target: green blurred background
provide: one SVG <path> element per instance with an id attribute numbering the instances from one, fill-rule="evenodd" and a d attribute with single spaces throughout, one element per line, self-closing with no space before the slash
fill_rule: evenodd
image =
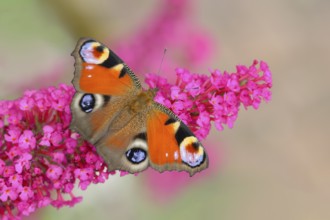
<path id="1" fill-rule="evenodd" d="M 250 64 L 254 58 L 266 60 L 272 69 L 274 81 L 273 100 L 268 104 L 262 104 L 259 110 L 241 111 L 233 129 L 226 129 L 222 132 L 214 131 L 206 141 L 215 148 L 219 148 L 219 168 L 208 176 L 181 188 L 177 193 L 164 201 L 156 198 L 158 193 L 152 192 L 143 173 L 137 176 L 111 177 L 106 183 L 89 187 L 86 191 L 76 190 L 76 195 L 83 195 L 84 201 L 72 208 L 63 208 L 59 210 L 50 207 L 39 211 L 29 219 L 207 219 L 291 219 L 330 219 L 330 148 L 329 139 L 330 86 L 329 58 L 330 46 L 330 0 L 276 0 L 269 1 L 247 0 L 205 0 L 193 2 L 193 20 L 210 32 L 217 45 L 217 54 L 209 63 L 192 71 L 207 72 L 209 67 L 224 70 L 234 71 L 237 64 Z M 158 1 L 147 0 L 133 1 L 98 0 L 94 1 L 80 0 L 67 1 L 15 0 L 1 0 L 0 8 L 0 99 L 11 99 L 19 97 L 24 89 L 55 85 L 61 82 L 69 84 L 73 74 L 73 59 L 70 54 L 80 36 L 89 36 L 109 42 L 116 41 L 138 28 L 160 5 Z"/>

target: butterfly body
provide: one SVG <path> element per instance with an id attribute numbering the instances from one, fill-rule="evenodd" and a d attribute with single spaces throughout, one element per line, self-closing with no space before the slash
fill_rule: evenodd
<path id="1" fill-rule="evenodd" d="M 191 175 L 206 168 L 208 164 L 208 159 L 203 147 L 187 126 L 182 123 L 178 117 L 167 108 L 153 100 L 158 89 L 143 90 L 139 81 L 127 65 L 114 53 L 104 45 L 92 39 L 83 38 L 79 41 L 73 53 L 75 60 L 75 70 L 73 82 L 76 92 L 71 105 L 72 117 L 71 127 L 96 147 L 97 151 L 103 158 L 108 165 L 109 170 L 123 170 L 133 173 L 139 172 L 150 166 L 161 172 L 168 170 L 188 171 Z"/>

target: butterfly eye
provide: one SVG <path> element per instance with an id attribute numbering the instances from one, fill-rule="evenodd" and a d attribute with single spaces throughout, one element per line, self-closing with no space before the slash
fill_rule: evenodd
<path id="1" fill-rule="evenodd" d="M 95 105 L 95 99 L 93 95 L 91 94 L 87 94 L 83 95 L 83 96 L 80 101 L 80 106 L 82 110 L 86 113 L 88 113 L 92 111 Z"/>
<path id="2" fill-rule="evenodd" d="M 145 160 L 147 155 L 145 150 L 138 148 L 133 148 L 131 149 L 126 152 L 126 156 L 129 161 L 135 164 L 138 164 L 144 161 Z"/>

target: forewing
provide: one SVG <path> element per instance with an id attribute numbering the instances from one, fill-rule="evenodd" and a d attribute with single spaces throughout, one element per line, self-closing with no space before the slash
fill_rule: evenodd
<path id="1" fill-rule="evenodd" d="M 189 173 L 191 176 L 200 171 L 208 167 L 208 158 L 204 148 L 195 136 L 185 124 L 181 121 L 169 110 L 165 107 L 155 102 L 153 109 L 147 114 L 147 138 L 150 166 L 161 172 L 169 170 L 185 171 Z"/>
<path id="2" fill-rule="evenodd" d="M 76 47 L 72 54 L 75 59 L 75 68 L 73 84 L 77 91 L 87 93 L 111 95 L 125 95 L 133 90 L 141 89 L 140 83 L 133 72 L 130 69 L 114 52 L 101 43 L 89 38 L 81 38 L 78 42 Z"/>

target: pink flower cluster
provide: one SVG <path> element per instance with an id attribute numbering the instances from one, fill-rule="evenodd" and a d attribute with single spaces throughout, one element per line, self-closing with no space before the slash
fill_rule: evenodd
<path id="1" fill-rule="evenodd" d="M 82 200 L 82 198 L 74 196 L 72 192 L 75 183 L 79 182 L 79 187 L 85 190 L 90 183 L 102 183 L 108 178 L 109 174 L 103 161 L 96 153 L 94 147 L 79 138 L 78 134 L 72 132 L 69 128 L 71 117 L 70 104 L 74 91 L 73 86 L 61 85 L 57 88 L 52 87 L 36 91 L 26 91 L 22 97 L 13 101 L 0 101 L 0 191 L 0 219 L 18 219 L 22 216 L 26 216 L 40 208 L 49 205 L 59 208 L 63 206 L 72 206 Z"/>
<path id="2" fill-rule="evenodd" d="M 0 101 L 0 188 L 0 216 L 5 216 L 9 219 L 27 215 L 39 208 L 49 205 L 59 208 L 63 206 L 72 206 L 83 199 L 72 194 L 75 182 L 79 183 L 80 188 L 85 189 L 92 183 L 103 183 L 111 173 L 107 172 L 107 167 L 101 157 L 97 155 L 94 147 L 81 139 L 77 133 L 72 132 L 69 128 L 71 118 L 70 103 L 75 90 L 72 86 L 61 85 L 57 88 L 53 87 L 39 90 L 26 91 L 22 97 L 13 101 Z M 218 70 L 212 71 L 211 76 L 194 74 L 184 69 L 176 69 L 177 79 L 175 85 L 169 84 L 165 78 L 150 73 L 145 80 L 152 89 L 156 87 L 160 89 L 155 99 L 172 110 L 194 131 L 199 138 L 205 138 L 209 132 L 211 125 L 211 120 L 215 122 L 216 127 L 222 131 L 224 123 L 231 127 L 236 119 L 241 103 L 245 107 L 252 106 L 257 109 L 262 99 L 269 101 L 271 97 L 270 89 L 272 85 L 271 73 L 266 63 L 255 61 L 250 67 L 242 66 L 237 66 L 237 71 L 230 74 L 226 72 L 222 73 Z M 121 176 L 127 174 L 122 171 Z"/>
<path id="3" fill-rule="evenodd" d="M 170 84 L 165 78 L 155 74 L 148 74 L 145 81 L 151 88 L 162 88 L 156 95 L 155 100 L 171 109 L 183 121 L 189 126 L 198 138 L 203 139 L 208 135 L 211 127 L 211 121 L 214 121 L 215 127 L 219 130 L 223 130 L 223 125 L 227 125 L 230 128 L 232 128 L 237 117 L 241 104 L 246 108 L 250 106 L 257 110 L 262 100 L 269 101 L 271 98 L 272 76 L 267 64 L 263 62 L 254 61 L 252 65 L 248 67 L 241 65 L 237 66 L 234 73 L 222 72 L 215 70 L 211 72 L 211 78 L 206 75 L 194 74 L 185 69 L 179 68 L 176 69 L 177 78 L 174 86 Z"/>

